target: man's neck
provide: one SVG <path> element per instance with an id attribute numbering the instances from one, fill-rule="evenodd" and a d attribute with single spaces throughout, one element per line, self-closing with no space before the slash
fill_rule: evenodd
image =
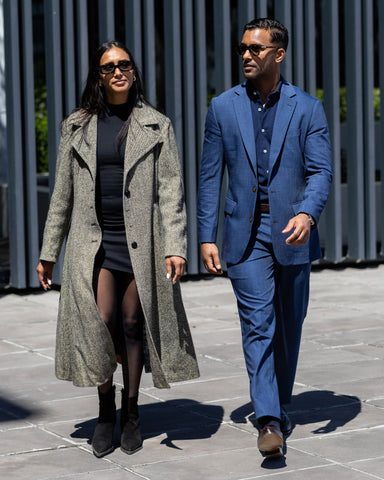
<path id="1" fill-rule="evenodd" d="M 273 78 L 255 80 L 251 82 L 254 89 L 258 91 L 260 95 L 263 105 L 265 105 L 267 101 L 269 95 L 277 89 L 280 79 L 280 72 Z"/>

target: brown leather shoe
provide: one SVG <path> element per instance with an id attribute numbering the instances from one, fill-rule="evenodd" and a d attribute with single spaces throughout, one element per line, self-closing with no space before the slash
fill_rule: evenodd
<path id="1" fill-rule="evenodd" d="M 267 424 L 264 428 L 260 430 L 258 440 L 258 447 L 259 449 L 265 457 L 274 458 L 283 456 L 283 450 L 282 452 L 283 442 L 283 435 L 279 427 L 272 424 Z"/>

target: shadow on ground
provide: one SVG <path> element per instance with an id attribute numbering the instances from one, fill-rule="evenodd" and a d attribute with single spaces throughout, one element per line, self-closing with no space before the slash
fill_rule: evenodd
<path id="1" fill-rule="evenodd" d="M 339 395 L 332 391 L 323 390 L 305 392 L 292 397 L 292 403 L 286 408 L 294 425 L 302 425 L 314 423 L 328 422 L 325 426 L 314 429 L 311 433 L 318 434 L 330 433 L 343 426 L 355 418 L 361 412 L 361 401 L 357 396 Z M 233 411 L 230 418 L 235 423 L 246 423 L 248 419 L 256 426 L 256 419 L 253 410 L 252 404 L 250 402 Z"/>
<path id="2" fill-rule="evenodd" d="M 0 395 L 0 423 L 2 423 L 10 421 L 25 420 L 32 417 L 41 411 L 36 409 L 30 408 L 26 408 L 21 402 L 17 402 L 13 400 L 9 400 Z"/>
<path id="3" fill-rule="evenodd" d="M 170 448 L 181 449 L 173 443 L 179 440 L 189 440 L 209 438 L 217 432 L 223 420 L 224 411 L 221 406 L 213 405 L 205 405 L 193 400 L 187 399 L 178 399 L 169 401 L 143 405 L 139 406 L 139 411 L 141 423 L 141 430 L 143 438 L 146 439 L 165 434 L 167 435 L 160 443 Z M 75 425 L 76 430 L 70 435 L 73 438 L 87 439 L 90 444 L 93 433 L 97 420 L 98 419 L 94 418 Z M 114 442 L 117 446 L 119 443 L 119 433 L 120 429 L 116 427 Z M 119 415 L 116 422 L 119 426 Z"/>

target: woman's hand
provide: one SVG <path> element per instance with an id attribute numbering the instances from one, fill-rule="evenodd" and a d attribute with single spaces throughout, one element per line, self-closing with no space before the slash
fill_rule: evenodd
<path id="1" fill-rule="evenodd" d="M 172 283 L 174 284 L 181 278 L 184 273 L 185 267 L 186 262 L 184 258 L 177 256 L 170 256 L 166 258 L 167 274 L 167 278 L 172 278 Z"/>
<path id="2" fill-rule="evenodd" d="M 46 290 L 51 288 L 52 280 L 52 275 L 54 264 L 54 262 L 47 261 L 41 260 L 38 265 L 36 269 L 38 276 L 39 281 L 43 288 Z"/>

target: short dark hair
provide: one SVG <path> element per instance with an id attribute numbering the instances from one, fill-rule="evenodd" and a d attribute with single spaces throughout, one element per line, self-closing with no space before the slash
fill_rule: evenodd
<path id="1" fill-rule="evenodd" d="M 267 18 L 258 18 L 249 22 L 244 26 L 243 33 L 248 30 L 261 29 L 270 31 L 271 38 L 271 42 L 278 45 L 285 50 L 287 50 L 289 38 L 288 29 L 278 21 L 273 19 Z"/>

